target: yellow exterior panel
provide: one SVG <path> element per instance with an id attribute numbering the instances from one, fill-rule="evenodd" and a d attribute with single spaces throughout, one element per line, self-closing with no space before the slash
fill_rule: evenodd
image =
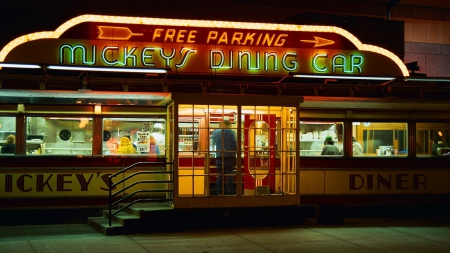
<path id="1" fill-rule="evenodd" d="M 325 184 L 324 180 L 324 176 L 325 172 L 323 171 L 307 171 L 301 170 L 300 173 L 300 193 L 303 194 L 324 194 Z"/>
<path id="2" fill-rule="evenodd" d="M 190 170 L 180 169 L 178 173 L 179 175 L 179 195 L 204 195 L 205 193 L 205 179 L 206 181 L 205 173 L 204 169 L 198 169 Z"/>
<path id="3" fill-rule="evenodd" d="M 325 171 L 325 193 L 328 194 L 430 194 L 449 193 L 449 170 L 390 170 L 377 170 L 369 171 Z"/>

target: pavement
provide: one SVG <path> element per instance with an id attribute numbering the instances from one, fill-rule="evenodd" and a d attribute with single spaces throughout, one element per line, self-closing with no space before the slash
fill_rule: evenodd
<path id="1" fill-rule="evenodd" d="M 190 252 L 210 253 L 215 252 L 243 252 L 247 253 L 256 252 L 392 252 L 450 252 L 450 218 L 357 218 L 345 219 L 343 223 L 338 225 L 318 225 L 315 219 L 308 218 L 303 220 L 301 224 L 296 226 L 198 230 L 188 230 L 159 233 L 137 234 L 132 234 L 113 236 L 106 236 L 98 232 L 86 224 L 28 225 L 0 227 L 0 253 L 70 253 L 74 252 L 95 253 L 105 252 L 109 253 Z"/>

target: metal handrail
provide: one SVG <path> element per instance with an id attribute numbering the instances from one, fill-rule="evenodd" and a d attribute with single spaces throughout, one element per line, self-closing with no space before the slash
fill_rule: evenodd
<path id="1" fill-rule="evenodd" d="M 171 193 L 172 198 L 165 198 L 164 201 L 173 201 L 173 166 L 174 162 L 139 162 L 127 167 L 114 174 L 109 177 L 109 226 L 113 225 L 112 224 L 112 216 L 122 211 L 136 203 L 141 202 L 150 202 L 159 201 L 162 199 L 138 199 L 120 208 L 114 212 L 112 212 L 112 206 L 117 205 L 121 202 L 139 193 L 144 192 L 164 192 Z M 142 183 L 167 183 L 172 185 L 168 190 L 161 190 L 157 189 L 153 190 L 138 190 L 133 192 L 113 203 L 112 202 L 112 198 L 117 195 L 132 187 Z M 122 179 L 115 183 L 112 182 L 113 178 L 114 178 L 137 166 L 142 164 L 165 165 L 172 165 L 172 171 L 142 171 L 136 172 Z M 114 193 L 111 191 L 114 187 L 140 174 L 167 174 L 172 175 L 169 180 L 147 180 L 137 181 L 121 189 Z"/>

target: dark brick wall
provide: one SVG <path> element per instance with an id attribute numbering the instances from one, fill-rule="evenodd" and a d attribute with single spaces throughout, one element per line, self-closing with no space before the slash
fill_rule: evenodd
<path id="1" fill-rule="evenodd" d="M 409 42 L 405 42 L 405 63 L 417 61 L 420 68 L 419 73 L 426 73 L 428 77 L 450 77 L 450 45 L 440 44 L 425 43 Z"/>

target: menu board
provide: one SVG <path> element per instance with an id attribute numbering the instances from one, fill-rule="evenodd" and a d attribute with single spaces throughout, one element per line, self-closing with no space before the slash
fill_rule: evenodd
<path id="1" fill-rule="evenodd" d="M 149 152 L 150 132 L 137 132 L 137 151 L 140 153 L 145 152 Z"/>

